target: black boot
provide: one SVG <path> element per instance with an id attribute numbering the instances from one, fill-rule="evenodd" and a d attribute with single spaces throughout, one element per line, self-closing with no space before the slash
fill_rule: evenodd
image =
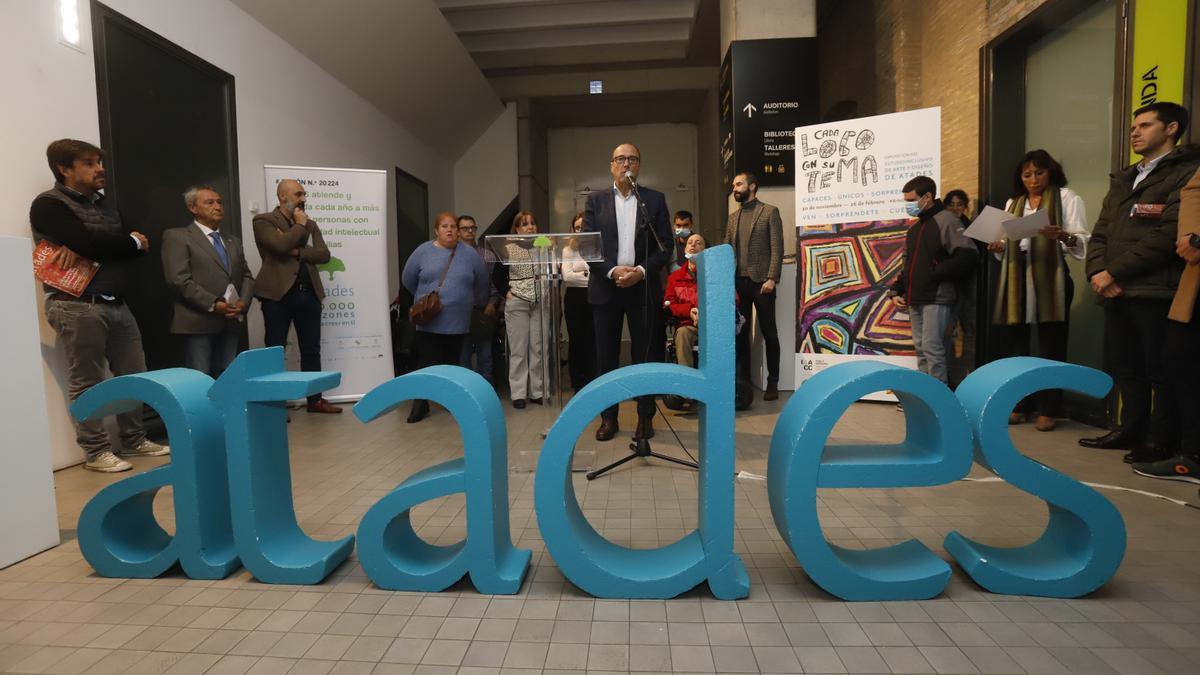
<path id="1" fill-rule="evenodd" d="M 430 409 L 428 400 L 420 399 L 415 399 L 413 403 L 411 410 L 407 418 L 407 423 L 412 424 L 420 421 L 429 415 Z"/>

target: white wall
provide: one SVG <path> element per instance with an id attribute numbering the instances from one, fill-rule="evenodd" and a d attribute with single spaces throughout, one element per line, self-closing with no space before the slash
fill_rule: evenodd
<path id="1" fill-rule="evenodd" d="M 454 212 L 460 215 L 465 214 L 473 216 L 481 227 L 487 227 L 518 194 L 518 177 L 517 106 L 515 102 L 510 102 L 499 116 L 454 165 Z"/>
<path id="2" fill-rule="evenodd" d="M 156 0 L 108 0 L 108 6 L 235 76 L 242 223 L 249 234 L 249 201 L 262 202 L 264 190 L 263 164 L 393 169 L 397 165 L 429 184 L 431 213 L 454 207 L 454 162 L 441 156 L 226 0 L 211 0 L 201 3 L 163 2 Z M 29 236 L 28 207 L 33 197 L 53 181 L 45 162 L 45 145 L 62 136 L 99 141 L 94 64 L 90 40 L 90 16 L 88 0 L 80 0 L 84 53 L 78 52 L 56 43 L 56 4 L 45 0 L 14 0 L 3 4 L 4 39 L 0 43 L 0 81 L 4 82 L 6 104 L 0 108 L 0 128 L 5 129 L 4 162 L 0 162 L 0 235 Z M 53 348 L 55 336 L 42 320 L 41 337 L 45 354 L 44 372 L 53 462 L 57 468 L 82 461 L 67 414 L 61 354 Z M 399 262 L 389 255 L 389 295 L 398 287 Z M 261 314 L 252 313 L 251 344 L 261 344 Z M 253 244 L 244 247 L 255 270 L 259 264 Z M 389 222 L 394 222 L 394 190 L 389 186 Z M 24 273 L 6 269 L 3 274 Z"/>
<path id="3" fill-rule="evenodd" d="M 640 149 L 642 160 L 639 183 L 664 193 L 671 213 L 682 209 L 697 213 L 697 127 L 693 124 L 647 124 L 632 126 L 593 127 L 550 129 L 548 135 L 551 224 L 542 224 L 542 230 L 565 232 L 574 213 L 582 211 L 586 197 L 578 193 L 586 187 L 596 190 L 610 190 L 613 181 L 609 168 L 612 149 L 624 142 L 632 142 Z M 686 190 L 676 189 L 682 184 Z"/>
<path id="4" fill-rule="evenodd" d="M 5 468 L 0 474 L 0 547 L 0 569 L 56 545 L 59 541 L 58 522 L 50 459 L 45 397 L 42 385 L 40 348 L 37 337 L 36 293 L 28 242 L 23 238 L 0 236 L 0 269 L 19 271 L 18 278 L 7 280 L 6 286 L 10 293 L 6 330 L 0 332 L 0 350 L 5 356 L 4 382 L 0 386 L 0 428 L 4 429 L 5 441 L 0 447 L 0 460 Z"/>

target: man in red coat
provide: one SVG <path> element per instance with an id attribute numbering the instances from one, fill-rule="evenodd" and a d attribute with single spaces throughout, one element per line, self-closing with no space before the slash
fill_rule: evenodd
<path id="1" fill-rule="evenodd" d="M 684 249 L 686 264 L 669 275 L 664 296 L 664 307 L 673 315 L 676 324 L 674 341 L 675 345 L 677 362 L 688 367 L 695 367 L 693 351 L 698 335 L 698 291 L 694 258 L 707 246 L 703 235 L 693 234 L 687 239 Z"/>

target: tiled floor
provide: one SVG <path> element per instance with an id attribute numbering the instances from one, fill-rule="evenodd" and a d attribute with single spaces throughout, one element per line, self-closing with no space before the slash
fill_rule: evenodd
<path id="1" fill-rule="evenodd" d="M 532 474 L 514 473 L 509 476 L 513 540 L 534 551 L 533 565 L 519 596 L 481 596 L 465 583 L 439 594 L 390 593 L 373 587 L 353 558 L 318 587 L 260 585 L 242 571 L 223 581 L 190 581 L 177 572 L 152 582 L 98 578 L 83 561 L 72 535 L 80 508 L 100 487 L 121 478 L 73 469 L 55 475 L 64 545 L 0 572 L 0 671 L 30 673 L 460 673 L 642 672 L 1196 674 L 1200 667 L 1200 512 L 1137 493 L 1104 490 L 1126 517 L 1130 545 L 1119 575 L 1090 598 L 1068 601 L 990 595 L 957 570 L 944 596 L 926 602 L 842 603 L 812 585 L 774 529 L 762 481 L 737 482 L 736 543 L 753 580 L 749 599 L 718 602 L 703 587 L 671 601 L 604 601 L 591 599 L 565 580 L 544 551 L 534 515 Z M 350 414 L 333 417 L 294 413 L 291 431 L 296 508 L 302 525 L 313 537 L 332 538 L 353 533 L 367 508 L 414 471 L 462 452 L 459 437 L 444 410 L 418 425 L 405 425 L 402 411 L 364 427 Z M 1000 482 L 960 482 L 935 488 L 820 491 L 821 513 L 827 538 L 842 545 L 874 547 L 913 537 L 943 554 L 940 542 L 950 529 L 999 545 L 1025 544 L 1040 532 L 1047 518 L 1043 503 Z M 575 487 L 590 521 L 609 538 L 636 548 L 667 544 L 695 527 L 696 479 L 689 470 L 638 461 L 590 484 L 577 474 Z M 1013 435 L 1022 451 L 1079 479 L 1146 490 L 1196 503 L 1196 486 L 1136 478 L 1114 451 L 1084 451 L 1074 439 L 1095 431 L 1066 422 L 1051 434 L 1016 426 Z M 780 403 L 759 405 L 738 417 L 738 469 L 764 475 L 768 442 Z M 899 440 L 903 417 L 891 405 L 860 403 L 847 412 L 835 433 L 841 439 Z M 453 496 L 418 507 L 413 521 L 427 540 L 446 544 L 464 536 L 463 497 Z M 510 459 L 536 447 L 548 413 L 535 406 L 509 413 Z M 633 420 L 623 417 L 624 431 L 614 443 L 580 442 L 580 450 L 599 449 L 599 461 L 616 458 L 627 445 Z M 696 418 L 671 415 L 683 441 L 694 447 Z M 670 452 L 674 440 L 659 419 L 655 450 Z M 173 526 L 166 494 L 158 502 L 162 523 Z M 157 460 L 139 460 L 138 470 L 154 466 Z"/>

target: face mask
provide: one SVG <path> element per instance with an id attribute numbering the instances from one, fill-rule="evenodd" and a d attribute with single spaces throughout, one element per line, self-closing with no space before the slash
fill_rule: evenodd
<path id="1" fill-rule="evenodd" d="M 685 259 L 690 260 L 694 259 L 695 257 L 699 255 L 699 253 L 694 253 L 686 252 L 684 253 Z"/>
<path id="2" fill-rule="evenodd" d="M 690 229 L 685 228 L 683 229 L 679 229 L 675 230 L 675 234 L 676 238 L 683 238 L 690 237 L 692 233 Z"/>
<path id="3" fill-rule="evenodd" d="M 911 217 L 918 217 L 922 210 L 919 204 L 919 200 L 917 201 L 909 202 L 905 202 L 905 210 L 907 214 Z"/>

